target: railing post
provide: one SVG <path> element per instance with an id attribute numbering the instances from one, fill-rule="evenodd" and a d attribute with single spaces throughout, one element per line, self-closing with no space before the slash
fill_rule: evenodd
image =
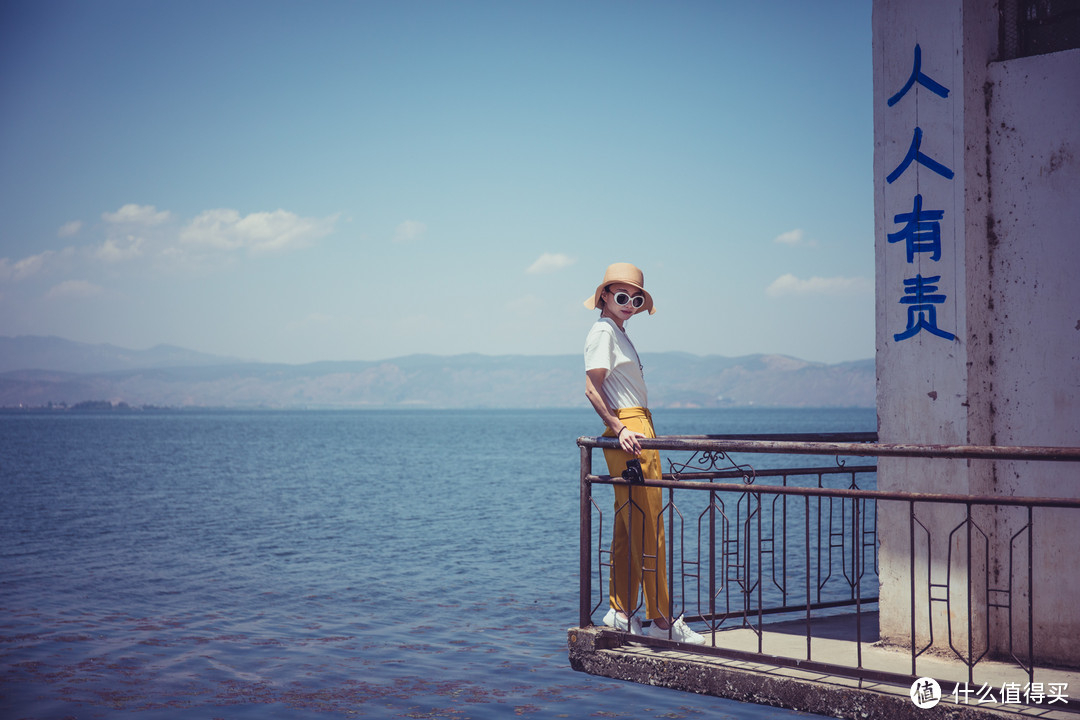
<path id="1" fill-rule="evenodd" d="M 1028 644 L 1029 684 L 1034 682 L 1034 669 L 1035 665 L 1034 646 L 1034 614 L 1033 577 L 1034 545 L 1033 506 L 1028 506 L 1027 511 L 1028 533 L 1028 576 L 1027 580 L 1028 610 Z M 1012 610 L 1010 606 L 1010 615 Z"/>
<path id="2" fill-rule="evenodd" d="M 856 646 L 857 666 L 861 671 L 863 667 L 862 652 L 862 608 L 861 585 L 861 552 L 855 552 L 853 556 L 853 572 L 855 587 L 856 633 Z M 861 545 L 861 537 L 859 533 L 859 498 L 852 498 L 853 529 L 852 534 L 852 545 Z M 860 687 L 862 681 L 860 677 Z"/>
<path id="3" fill-rule="evenodd" d="M 675 567 L 674 540 L 674 488 L 668 488 L 668 513 L 667 534 L 666 538 L 668 553 L 667 573 L 668 595 L 669 602 L 666 610 L 669 621 L 674 618 L 674 585 L 673 576 Z M 680 592 L 680 598 L 685 609 L 685 587 L 683 582 Z M 680 555 L 682 558 L 682 528 L 680 523 Z M 684 567 L 680 561 L 680 570 Z"/>
<path id="4" fill-rule="evenodd" d="M 972 567 L 971 546 L 971 503 L 967 503 L 968 513 L 968 606 L 966 610 L 968 617 L 968 683 L 975 684 L 975 649 L 974 638 L 971 637 L 975 628 L 972 622 L 971 599 L 971 571 Z M 988 573 L 990 568 L 983 568 L 983 573 Z M 949 642 L 953 641 L 953 637 L 950 630 Z M 989 615 L 989 607 L 984 611 Z M 990 642 L 988 634 L 985 641 Z"/>
<path id="5" fill-rule="evenodd" d="M 910 620 L 911 633 L 910 637 L 911 651 L 911 675 L 918 677 L 916 666 L 917 662 L 916 619 L 916 598 L 915 593 L 916 581 L 915 570 L 916 566 L 915 547 L 915 506 L 914 501 L 908 501 L 909 548 L 909 580 Z M 928 592 L 927 604 L 928 608 L 928 614 L 932 614 L 932 606 Z"/>
<path id="6" fill-rule="evenodd" d="M 810 495 L 804 495 L 804 510 L 805 514 L 804 531 L 805 561 L 806 623 L 806 638 L 807 660 L 811 661 L 812 647 L 811 610 L 812 598 L 811 589 L 810 536 Z"/>
<path id="7" fill-rule="evenodd" d="M 710 490 L 709 521 L 709 579 L 708 586 L 709 598 L 708 603 L 711 628 L 715 639 L 716 623 L 716 540 L 715 525 L 716 493 Z M 723 583 L 726 589 L 728 581 L 726 531 L 725 536 L 722 540 L 721 546 L 724 554 L 721 558 L 721 568 L 724 575 Z"/>
<path id="8" fill-rule="evenodd" d="M 757 554 L 758 572 L 757 588 L 758 622 L 758 641 L 759 653 L 763 652 L 764 625 L 763 618 L 763 603 L 764 577 L 762 555 L 762 505 L 761 494 L 756 494 L 757 504 L 757 541 L 758 550 Z"/>
<path id="9" fill-rule="evenodd" d="M 579 627 L 591 626 L 591 563 L 592 551 L 591 544 L 592 534 L 591 511 L 592 502 L 591 493 L 591 482 L 587 479 L 592 473 L 592 450 L 580 445 L 580 535 L 579 546 L 580 550 L 579 565 Z"/>

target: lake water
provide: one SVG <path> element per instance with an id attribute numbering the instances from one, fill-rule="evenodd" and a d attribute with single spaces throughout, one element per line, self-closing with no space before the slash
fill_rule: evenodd
<path id="1" fill-rule="evenodd" d="M 584 409 L 556 411 L 194 412 L 151 414 L 0 413 L 0 716 L 7 718 L 502 718 L 520 714 L 534 717 L 703 718 L 790 718 L 798 713 L 589 676 L 569 669 L 565 629 L 577 623 L 578 437 L 602 431 L 593 412 Z M 874 410 L 657 410 L 655 420 L 659 434 L 755 432 L 873 431 Z"/>

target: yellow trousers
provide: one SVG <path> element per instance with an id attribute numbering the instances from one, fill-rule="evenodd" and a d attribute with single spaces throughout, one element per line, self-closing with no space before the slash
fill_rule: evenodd
<path id="1" fill-rule="evenodd" d="M 612 564 L 609 583 L 610 606 L 629 615 L 638 609 L 639 588 L 644 588 L 647 619 L 667 617 L 670 605 L 666 561 L 666 546 L 663 519 L 663 492 L 661 488 L 615 485 L 615 518 L 611 550 Z M 604 449 L 604 453 L 610 476 L 619 477 L 626 470 L 627 460 L 640 460 L 643 477 L 649 479 L 661 479 L 662 471 L 659 451 L 644 449 L 639 457 L 621 450 Z M 637 407 L 616 410 L 618 417 L 630 430 L 651 438 L 656 438 L 649 409 Z M 614 437 L 615 433 L 609 428 L 603 436 Z"/>

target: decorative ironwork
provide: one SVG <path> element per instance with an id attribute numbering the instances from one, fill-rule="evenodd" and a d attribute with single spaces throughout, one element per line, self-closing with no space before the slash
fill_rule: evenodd
<path id="1" fill-rule="evenodd" d="M 690 471 L 703 473 L 724 470 L 734 470 L 741 473 L 744 484 L 753 484 L 756 477 L 756 471 L 751 465 L 736 463 L 725 451 L 715 450 L 705 450 L 694 453 L 685 463 L 676 463 L 669 458 L 668 462 L 672 477 L 677 480 L 682 479 L 686 472 Z"/>

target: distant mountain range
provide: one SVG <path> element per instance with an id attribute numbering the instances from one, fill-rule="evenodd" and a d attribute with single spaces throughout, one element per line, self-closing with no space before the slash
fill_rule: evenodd
<path id="1" fill-rule="evenodd" d="M 140 407 L 305 408 L 530 408 L 586 406 L 582 360 L 578 355 L 541 356 L 415 355 L 381 361 L 322 362 L 299 365 L 260 363 L 204 354 L 167 345 L 140 351 L 74 342 L 54 337 L 0 337 L 0 407 L 68 406 L 101 401 Z M 814 363 L 779 355 L 753 355 L 735 358 L 671 352 L 643 354 L 652 407 L 772 406 L 777 407 L 873 407 L 875 400 L 875 367 L 873 359 L 833 364 Z"/>

